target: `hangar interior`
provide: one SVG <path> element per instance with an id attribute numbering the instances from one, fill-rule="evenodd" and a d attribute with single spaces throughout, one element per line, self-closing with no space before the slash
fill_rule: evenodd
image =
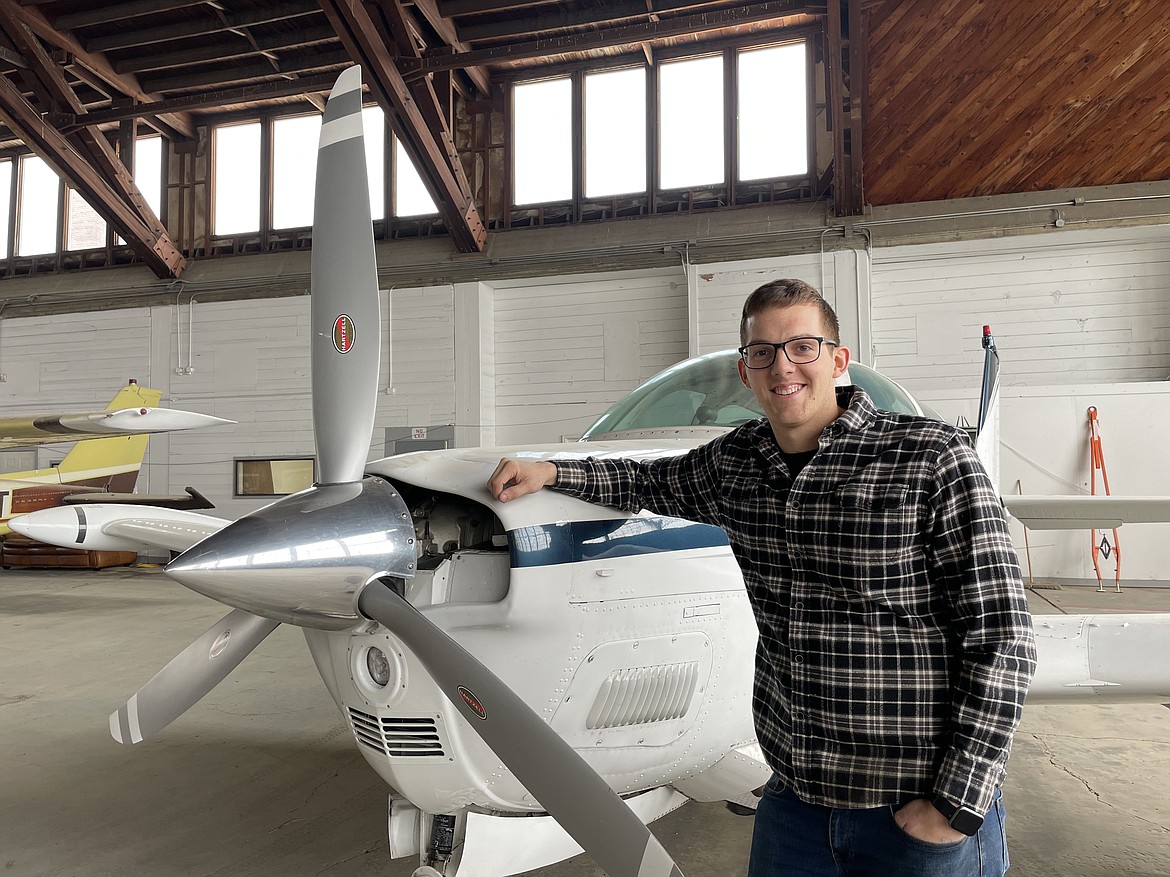
<path id="1" fill-rule="evenodd" d="M 282 131 L 317 115 L 338 72 L 358 62 L 381 140 L 374 232 L 383 338 L 370 460 L 417 449 L 544 445 L 573 439 L 636 385 L 686 358 L 738 346 L 739 307 L 752 288 L 777 277 L 799 277 L 821 290 L 841 316 L 843 344 L 952 423 L 977 419 L 984 325 L 992 328 L 1002 361 L 1001 492 L 1084 495 L 1092 488 L 1087 408 L 1097 408 L 1112 492 L 1170 496 L 1165 437 L 1170 433 L 1170 80 L 1164 70 L 1170 38 L 1161 4 L 1122 0 L 973 4 L 950 0 L 830 0 L 823 2 L 368 0 L 81 2 L 74 0 L 0 0 L 0 414 L 96 409 L 130 378 L 163 392 L 163 405 L 231 418 L 235 425 L 152 436 L 137 482 L 139 493 L 178 494 L 191 485 L 213 500 L 216 514 L 232 519 L 273 501 L 272 473 L 313 458 L 309 356 L 311 222 L 282 220 Z M 305 652 L 287 631 L 263 647 L 267 670 L 239 670 L 221 708 L 130 776 L 150 792 L 112 781 L 136 753 L 102 753 L 102 710 L 168 660 L 219 608 L 141 569 L 100 572 L 0 572 L 6 672 L 3 736 L 29 757 L 4 795 L 0 846 L 17 874 L 411 873 L 385 856 L 385 787 L 361 765 L 307 663 L 296 699 L 320 701 L 303 734 L 272 729 L 292 691 L 272 692 L 244 737 L 236 736 L 246 693 Z M 1162 706 L 1036 708 L 1018 745 L 1017 874 L 1170 874 L 1170 808 L 1161 789 L 1170 763 L 1170 716 Z M 237 763 L 278 766 L 306 759 L 300 778 L 364 814 L 364 834 L 314 811 L 288 848 L 317 863 L 305 869 L 225 826 L 221 854 L 199 848 L 200 806 L 178 811 L 189 835 L 178 862 L 153 843 L 135 861 L 106 856 L 86 865 L 75 843 L 58 848 L 29 822 L 74 834 L 93 818 L 107 782 L 114 808 L 167 809 L 159 780 L 191 754 L 212 771 L 213 741 L 226 741 Z M 1098 594 L 1086 531 L 1027 532 L 1013 521 L 1015 544 L 1035 581 L 1033 611 L 1167 610 L 1166 523 L 1123 528 L 1125 593 Z M 668 828 L 702 875 L 741 869 L 748 828 L 717 806 L 689 804 Z M 70 806 L 55 814 L 36 777 L 70 778 L 26 731 L 69 711 L 63 692 L 80 690 L 96 714 L 63 722 L 93 766 Z M 150 653 L 84 682 L 59 680 L 46 656 L 54 625 L 87 664 L 150 639 Z M 216 160 L 231 134 L 250 136 L 251 213 L 239 228 L 220 215 L 232 167 Z M 590 103 L 605 74 L 633 72 L 639 116 L 590 141 L 606 103 Z M 532 155 L 555 155 L 559 175 L 552 196 L 531 201 L 518 192 Z M 697 63 L 715 86 L 670 115 L 671 77 Z M 523 96 L 546 86 L 559 100 L 522 153 Z M 4 472 L 53 466 L 65 450 L 54 445 L 0 451 Z M 288 810 L 269 813 L 253 788 L 247 828 L 287 838 Z M 751 138 L 795 150 L 794 163 L 749 169 Z M 624 165 L 632 153 L 635 183 L 612 192 L 590 188 L 607 163 Z M 705 176 L 669 178 L 675 155 L 716 156 Z M 772 48 L 797 62 L 753 73 L 749 61 Z M 538 874 L 600 874 L 585 857 Z M 419 213 L 401 206 L 413 180 L 430 201 Z M 1069 825 L 1052 820 L 1053 798 L 1077 810 Z M 315 854 L 312 824 L 335 839 Z M 214 781 L 241 790 L 239 770 Z"/>

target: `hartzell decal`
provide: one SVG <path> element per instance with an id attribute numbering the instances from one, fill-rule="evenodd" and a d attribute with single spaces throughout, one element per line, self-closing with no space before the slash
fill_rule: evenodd
<path id="1" fill-rule="evenodd" d="M 348 315 L 342 314 L 336 318 L 333 329 L 333 343 L 337 351 L 342 354 L 348 353 L 352 349 L 355 339 L 355 329 L 353 321 Z"/>
<path id="2" fill-rule="evenodd" d="M 462 686 L 458 686 L 458 693 L 463 701 L 474 713 L 479 719 L 486 720 L 487 716 L 486 711 L 476 696 L 467 689 Z"/>

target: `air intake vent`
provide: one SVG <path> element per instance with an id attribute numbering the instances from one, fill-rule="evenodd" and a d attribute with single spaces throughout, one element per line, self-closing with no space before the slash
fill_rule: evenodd
<path id="1" fill-rule="evenodd" d="M 687 713 L 695 690 L 700 669 L 698 661 L 675 664 L 623 669 L 613 672 L 603 681 L 587 719 L 586 726 L 592 730 L 650 723 L 679 718 Z"/>
<path id="2" fill-rule="evenodd" d="M 440 757 L 444 755 L 443 745 L 434 718 L 376 717 L 349 707 L 348 712 L 358 742 L 391 758 Z"/>

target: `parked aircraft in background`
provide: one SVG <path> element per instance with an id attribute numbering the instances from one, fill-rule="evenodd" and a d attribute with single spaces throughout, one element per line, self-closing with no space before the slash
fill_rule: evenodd
<path id="1" fill-rule="evenodd" d="M 755 627 L 739 570 L 722 529 L 645 513 L 632 515 L 545 491 L 505 505 L 493 499 L 485 484 L 501 455 L 543 459 L 616 456 L 648 459 L 682 452 L 761 413 L 736 374 L 734 350 L 682 362 L 632 392 L 587 432 L 582 442 L 534 447 L 429 451 L 366 462 L 376 402 L 380 324 L 360 126 L 360 77 L 353 67 L 337 81 L 321 127 L 313 256 L 312 373 L 319 484 L 231 522 L 191 512 L 99 504 L 39 512 L 16 523 L 21 531 L 58 544 L 122 550 L 159 547 L 184 552 L 166 567 L 173 579 L 233 608 L 109 717 L 111 733 L 123 744 L 145 741 L 192 707 L 282 622 L 301 626 L 319 672 L 367 762 L 394 788 L 389 824 L 391 855 L 420 857 L 415 877 L 501 877 L 550 864 L 585 849 L 611 877 L 671 877 L 681 872 L 644 825 L 685 802 L 730 799 L 760 785 L 768 775 L 755 743 L 750 710 Z M 1040 631 L 1041 668 L 1032 697 L 1060 701 L 1170 697 L 1170 619 L 1099 616 L 1062 619 L 1060 630 Z M 869 369 L 855 365 L 850 374 L 885 408 L 920 411 L 906 391 Z"/>
<path id="2" fill-rule="evenodd" d="M 0 535 L 10 532 L 9 521 L 14 516 L 75 501 L 87 495 L 101 496 L 105 502 L 131 500 L 144 503 L 148 498 L 132 494 L 150 434 L 232 423 L 228 420 L 204 414 L 157 407 L 162 394 L 158 390 L 140 387 L 133 379 L 114 398 L 104 411 L 73 413 L 46 413 L 0 417 L 0 448 L 61 442 L 76 442 L 58 465 L 48 468 L 0 474 Z M 188 487 L 188 497 L 154 497 L 161 502 L 183 502 L 187 507 L 210 508 L 208 501 Z"/>

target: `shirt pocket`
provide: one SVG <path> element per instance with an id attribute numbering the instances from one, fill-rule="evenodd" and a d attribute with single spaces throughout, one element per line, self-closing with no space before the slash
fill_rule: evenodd
<path id="1" fill-rule="evenodd" d="M 843 576 L 846 581 L 857 581 L 856 587 L 865 589 L 867 582 L 881 589 L 883 580 L 897 579 L 907 573 L 907 566 L 919 552 L 919 512 L 908 483 L 872 479 L 859 479 L 841 485 L 834 490 L 828 505 L 826 520 L 822 522 L 827 572 Z"/>
<path id="2" fill-rule="evenodd" d="M 849 482 L 839 488 L 836 495 L 837 503 L 842 509 L 856 513 L 875 512 L 891 512 L 902 508 L 905 504 L 909 489 L 907 484 L 868 482 Z"/>

